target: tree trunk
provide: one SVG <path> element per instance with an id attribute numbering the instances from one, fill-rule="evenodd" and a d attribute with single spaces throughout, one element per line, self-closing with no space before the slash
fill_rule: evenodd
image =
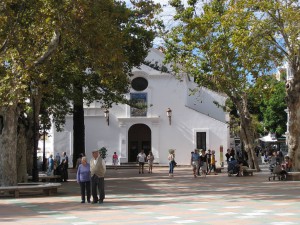
<path id="1" fill-rule="evenodd" d="M 27 147 L 26 130 L 26 126 L 22 119 L 21 120 L 21 116 L 18 121 L 18 130 L 17 149 L 17 182 L 19 183 L 26 182 L 28 181 L 27 172 Z"/>
<path id="2" fill-rule="evenodd" d="M 32 121 L 29 121 L 27 129 L 27 132 L 25 134 L 27 140 L 26 145 L 26 155 L 27 169 L 27 173 L 30 175 L 32 175 L 33 163 L 33 154 L 32 152 L 34 148 L 34 144 L 32 140 L 33 140 L 33 126 Z"/>
<path id="3" fill-rule="evenodd" d="M 16 161 L 17 155 L 16 157 L 17 151 L 17 133 L 18 117 L 18 113 L 16 104 L 13 104 L 6 107 L 1 107 L 0 110 L 0 168 L 0 186 L 8 186 L 17 185 L 17 170 Z"/>
<path id="4" fill-rule="evenodd" d="M 39 115 L 41 103 L 42 96 L 37 87 L 34 94 L 33 92 L 33 94 L 31 100 L 33 110 L 32 117 L 28 117 L 32 122 L 32 135 L 34 136 L 27 136 L 30 143 L 31 141 L 33 145 L 33 149 L 31 149 L 32 155 L 32 181 L 37 182 L 39 181 L 39 166 L 38 161 L 37 152 L 39 137 Z"/>
<path id="5" fill-rule="evenodd" d="M 27 118 L 23 118 L 22 122 L 24 126 L 25 130 L 24 134 L 20 134 L 20 138 L 26 137 L 26 142 L 24 142 L 24 146 L 26 149 L 26 162 L 27 174 L 33 176 L 33 171 L 39 170 L 38 169 L 38 160 L 36 157 L 36 153 L 38 144 L 39 136 L 39 116 L 41 101 L 42 96 L 38 94 L 31 96 L 31 101 L 32 112 L 27 115 Z M 39 177 L 34 177 L 37 181 Z M 25 136 L 21 137 L 23 135 Z"/>
<path id="6" fill-rule="evenodd" d="M 288 81 L 286 85 L 287 92 L 288 112 L 289 116 L 288 127 L 288 147 L 289 153 L 288 153 L 291 158 L 293 163 L 293 167 L 296 171 L 300 171 L 300 71 L 296 73 L 295 73 L 293 79 Z"/>
<path id="7" fill-rule="evenodd" d="M 75 93 L 76 96 L 74 101 L 73 120 L 73 168 L 75 168 L 77 160 L 79 157 L 80 153 L 85 153 L 85 132 L 84 115 L 83 96 L 83 92 L 82 87 L 79 83 L 79 85 L 74 85 L 74 90 L 76 94 Z"/>
<path id="8" fill-rule="evenodd" d="M 238 110 L 240 115 L 240 136 L 242 141 L 244 145 L 245 151 L 247 152 L 249 160 L 251 161 L 250 166 L 255 168 L 258 171 L 260 171 L 260 168 L 258 164 L 258 160 L 256 155 L 255 152 L 255 137 L 254 132 L 251 115 L 250 114 L 248 108 L 247 101 L 247 97 L 248 96 L 244 95 L 241 102 L 239 101 L 234 102 L 237 107 Z"/>

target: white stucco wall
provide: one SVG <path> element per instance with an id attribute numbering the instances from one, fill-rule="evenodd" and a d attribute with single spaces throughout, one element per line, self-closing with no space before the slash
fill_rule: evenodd
<path id="1" fill-rule="evenodd" d="M 172 148 L 176 149 L 176 160 L 179 164 L 188 165 L 190 162 L 190 152 L 194 150 L 196 146 L 196 132 L 207 132 L 206 140 L 207 144 L 207 149 L 216 150 L 217 165 L 220 161 L 219 149 L 222 144 L 224 151 L 224 155 L 229 145 L 229 135 L 227 124 L 219 118 L 225 118 L 225 113 L 221 111 L 216 112 L 211 103 L 214 98 L 212 96 L 225 101 L 224 97 L 205 89 L 201 89 L 203 100 L 197 107 L 198 102 L 195 99 L 189 100 L 189 91 L 190 85 L 187 80 L 179 81 L 169 74 L 163 74 L 146 66 L 141 66 L 142 70 L 138 69 L 134 70 L 135 77 L 145 77 L 148 81 L 148 88 L 141 92 L 147 92 L 148 96 L 148 106 L 147 117 L 130 117 L 130 107 L 125 105 L 115 105 L 109 109 L 110 124 L 107 127 L 103 111 L 98 103 L 92 104 L 85 112 L 86 154 L 90 159 L 92 150 L 100 148 L 104 146 L 109 150 L 107 160 L 107 164 L 111 164 L 111 158 L 114 151 L 121 157 L 121 162 L 128 163 L 128 131 L 131 126 L 135 124 L 140 123 L 147 125 L 151 130 L 151 145 L 155 158 L 155 162 L 162 164 L 167 164 L 168 149 Z M 54 132 L 54 149 L 59 152 L 66 151 L 72 156 L 73 149 L 72 145 L 73 129 L 72 118 L 68 117 L 66 121 L 65 132 Z M 172 116 L 171 125 L 169 125 L 169 120 L 166 114 L 167 107 L 172 109 Z M 217 115 L 213 118 L 209 116 L 209 111 L 214 111 L 210 113 Z M 199 107 L 202 108 L 204 113 L 199 112 Z M 159 55 L 152 53 L 154 57 Z M 192 103 L 196 107 L 190 107 Z M 131 90 L 132 94 L 137 91 Z M 210 96 L 209 98 L 204 96 Z"/>

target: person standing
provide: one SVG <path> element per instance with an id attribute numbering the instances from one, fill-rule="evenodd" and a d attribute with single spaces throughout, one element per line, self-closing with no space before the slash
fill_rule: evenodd
<path id="1" fill-rule="evenodd" d="M 169 149 L 169 153 L 168 157 L 169 163 L 169 177 L 173 177 L 174 176 L 173 174 L 174 170 L 175 154 L 175 150 L 173 149 Z"/>
<path id="2" fill-rule="evenodd" d="M 54 163 L 54 169 L 53 174 L 56 175 L 61 175 L 61 171 L 60 160 L 61 158 L 59 153 L 57 152 L 55 156 Z"/>
<path id="3" fill-rule="evenodd" d="M 67 154 L 65 153 L 67 152 L 63 152 L 63 156 L 61 162 L 61 174 L 62 180 L 63 182 L 67 182 L 68 178 L 68 163 L 69 163 Z"/>
<path id="4" fill-rule="evenodd" d="M 77 174 L 77 183 L 79 183 L 81 191 L 81 203 L 85 203 L 85 195 L 86 193 L 86 198 L 88 203 L 90 203 L 91 191 L 91 187 L 90 182 L 91 179 L 90 174 L 90 165 L 91 164 L 87 163 L 87 159 L 86 157 L 82 157 L 81 159 L 81 163 L 78 167 Z"/>
<path id="5" fill-rule="evenodd" d="M 60 165 L 61 157 L 60 158 L 60 154 L 61 153 L 57 152 L 55 158 L 56 164 L 59 165 Z"/>
<path id="6" fill-rule="evenodd" d="M 214 174 L 217 175 L 216 168 L 216 161 L 217 163 L 215 156 L 215 152 L 216 151 L 212 150 L 211 157 L 211 161 L 209 173 L 210 174 L 213 169 Z"/>
<path id="7" fill-rule="evenodd" d="M 227 153 L 225 155 L 227 164 L 227 166 L 230 159 L 230 149 L 227 149 Z"/>
<path id="8" fill-rule="evenodd" d="M 53 155 L 51 153 L 48 159 L 48 167 L 47 174 L 48 176 L 53 175 L 54 165 Z"/>
<path id="9" fill-rule="evenodd" d="M 104 179 L 105 174 L 106 172 L 106 168 L 105 161 L 101 158 L 98 150 L 94 150 L 92 153 L 92 157 L 93 156 L 90 162 L 91 174 L 91 184 L 92 188 L 93 204 L 98 202 L 99 200 L 99 204 L 102 204 L 105 198 Z M 98 198 L 98 194 L 99 192 L 99 196 Z"/>
<path id="10" fill-rule="evenodd" d="M 146 154 L 145 154 L 143 149 L 141 149 L 141 151 L 137 156 L 137 160 L 139 164 L 139 174 L 144 173 L 144 166 L 146 158 Z"/>
<path id="11" fill-rule="evenodd" d="M 205 150 L 203 149 L 201 150 L 200 161 L 200 168 L 202 173 L 205 178 L 206 176 L 208 161 L 206 153 L 205 155 Z"/>
<path id="12" fill-rule="evenodd" d="M 200 159 L 199 150 L 197 149 L 196 148 L 194 152 L 191 152 L 191 165 L 193 170 L 193 174 L 196 179 L 197 176 L 197 171 L 199 167 L 200 163 Z"/>
<path id="13" fill-rule="evenodd" d="M 116 153 L 115 151 L 112 157 L 112 162 L 114 166 L 114 169 L 117 170 L 117 165 L 119 160 L 118 159 L 118 155 Z"/>
<path id="14" fill-rule="evenodd" d="M 230 153 L 230 158 L 235 158 L 235 152 L 234 148 L 231 148 Z"/>
<path id="15" fill-rule="evenodd" d="M 76 168 L 77 170 L 80 164 L 81 164 L 82 158 L 83 157 L 85 156 L 84 153 L 80 153 L 79 156 L 79 157 L 76 162 Z"/>
<path id="16" fill-rule="evenodd" d="M 196 167 L 196 172 L 197 176 L 201 176 L 200 170 L 201 166 L 200 156 L 201 154 L 198 149 L 199 159 L 199 164 L 197 168 Z M 195 152 L 191 152 L 191 154 L 193 153 Z"/>
<path id="17" fill-rule="evenodd" d="M 207 171 L 206 169 L 208 175 L 209 172 L 210 174 L 211 168 L 211 151 L 209 148 L 207 154 L 206 152 L 207 160 Z"/>
<path id="18" fill-rule="evenodd" d="M 147 158 L 149 169 L 148 173 L 152 173 L 153 164 L 154 158 L 154 156 L 152 152 L 150 151 L 147 157 Z"/>

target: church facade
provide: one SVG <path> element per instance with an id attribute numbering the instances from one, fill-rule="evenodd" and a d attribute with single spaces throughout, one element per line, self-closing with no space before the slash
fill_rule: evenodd
<path id="1" fill-rule="evenodd" d="M 136 162 L 136 157 L 140 150 L 144 149 L 145 153 L 152 151 L 155 158 L 154 162 L 163 165 L 168 163 L 168 149 L 175 149 L 175 154 L 176 160 L 179 165 L 189 165 L 191 153 L 195 148 L 208 150 L 209 149 L 216 151 L 217 166 L 219 166 L 224 159 L 224 155 L 230 146 L 229 128 L 227 122 L 227 115 L 218 104 L 223 106 L 227 97 L 220 94 L 204 88 L 201 88 L 192 95 L 190 91 L 197 87 L 193 81 L 187 76 L 179 80 L 166 70 L 171 69 L 166 67 L 164 72 L 154 69 L 153 65 L 157 66 L 161 66 L 164 59 L 164 54 L 156 49 L 151 49 L 146 60 L 148 64 L 134 69 L 133 73 L 130 93 L 127 94 L 127 98 L 148 106 L 144 109 L 138 109 L 122 104 L 115 105 L 106 112 L 99 103 L 96 102 L 85 108 L 85 133 L 86 155 L 90 160 L 92 151 L 104 147 L 108 150 L 106 161 L 108 165 L 111 164 L 113 152 L 117 152 L 121 163 L 127 163 Z M 67 116 L 63 132 L 51 131 L 51 140 L 53 147 L 53 153 L 65 151 L 72 159 L 73 149 L 73 121 L 71 116 Z"/>

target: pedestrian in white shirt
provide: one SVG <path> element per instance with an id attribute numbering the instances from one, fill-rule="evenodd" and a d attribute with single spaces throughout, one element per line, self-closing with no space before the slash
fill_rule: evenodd
<path id="1" fill-rule="evenodd" d="M 137 156 L 137 161 L 139 164 L 139 174 L 144 173 L 144 166 L 146 159 L 146 154 L 145 154 L 143 149 L 141 149 L 141 151 Z"/>

